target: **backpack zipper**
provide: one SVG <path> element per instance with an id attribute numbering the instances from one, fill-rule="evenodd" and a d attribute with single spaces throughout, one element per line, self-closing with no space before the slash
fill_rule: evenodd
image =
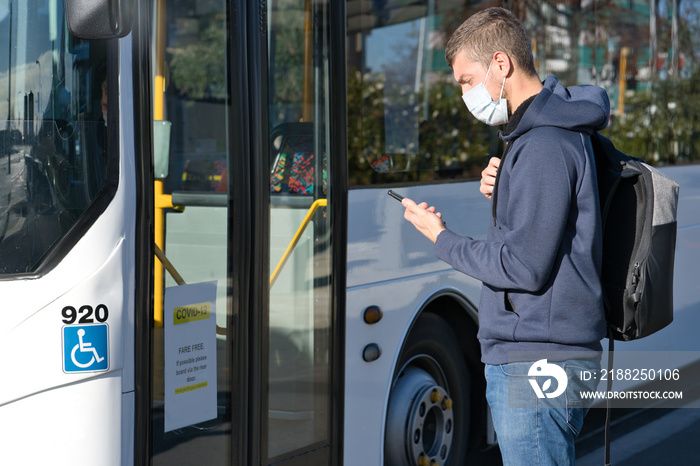
<path id="1" fill-rule="evenodd" d="M 636 287 L 639 282 L 640 276 L 640 270 L 639 272 L 640 267 L 640 263 L 636 262 L 634 265 L 633 270 L 631 285 L 636 288 Z"/>

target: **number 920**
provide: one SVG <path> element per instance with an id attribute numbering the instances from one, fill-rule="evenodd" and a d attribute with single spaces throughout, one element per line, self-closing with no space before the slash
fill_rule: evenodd
<path id="1" fill-rule="evenodd" d="M 103 323 L 107 321 L 109 314 L 107 306 L 103 304 L 99 304 L 93 310 L 93 307 L 89 305 L 83 305 L 76 310 L 76 308 L 72 306 L 66 306 L 62 309 L 61 314 L 63 318 L 62 320 L 64 323 L 69 325 L 74 323 L 85 324 L 96 323 L 94 322 Z"/>

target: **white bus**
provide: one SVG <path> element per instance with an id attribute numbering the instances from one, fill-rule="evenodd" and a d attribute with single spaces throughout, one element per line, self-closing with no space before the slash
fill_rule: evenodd
<path id="1" fill-rule="evenodd" d="M 700 323 L 700 285 L 696 278 L 700 256 L 700 127 L 696 115 L 700 97 L 699 9 L 696 3 L 679 2 L 683 11 L 651 3 L 491 2 L 472 4 L 454 1 L 202 0 L 0 0 L 0 265 L 2 383 L 0 387 L 0 463 L 5 464 L 452 465 L 462 466 L 495 440 L 489 424 L 477 333 L 480 284 L 436 260 L 430 244 L 403 220 L 403 208 L 386 194 L 387 188 L 439 206 L 452 231 L 483 238 L 492 210 L 478 190 L 478 176 L 489 157 L 501 153 L 497 133 L 469 117 L 443 56 L 448 35 L 473 11 L 497 4 L 512 8 L 529 29 L 539 74 L 556 73 L 565 84 L 592 83 L 607 88 L 614 112 L 607 134 L 621 149 L 655 163 L 681 184 L 675 280 L 675 323 L 632 347 L 692 351 L 700 349 L 694 331 Z"/>

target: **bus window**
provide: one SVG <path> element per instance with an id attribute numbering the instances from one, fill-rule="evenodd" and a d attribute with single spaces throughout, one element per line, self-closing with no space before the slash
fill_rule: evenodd
<path id="1" fill-rule="evenodd" d="M 227 96 L 226 81 L 226 19 L 224 2 L 195 2 L 198 6 L 194 8 L 186 2 L 168 2 L 159 3 L 164 5 L 167 26 L 166 45 L 166 74 L 169 78 L 166 90 L 164 108 L 165 118 L 172 122 L 174 131 L 171 141 L 170 174 L 165 181 L 164 191 L 168 193 L 175 191 L 225 193 L 227 133 L 228 118 L 225 100 Z"/>
<path id="2" fill-rule="evenodd" d="M 351 187 L 390 183 L 423 183 L 444 180 L 478 178 L 488 159 L 502 152 L 496 128 L 489 128 L 474 119 L 461 102 L 461 93 L 444 58 L 446 43 L 452 33 L 471 13 L 470 8 L 461 8 L 447 2 L 397 6 L 395 2 L 360 2 L 348 18 L 347 56 L 348 60 L 348 151 Z M 510 7 L 523 23 L 530 37 L 537 71 L 541 79 L 554 73 L 564 85 L 593 84 L 605 88 L 610 98 L 612 119 L 604 133 L 622 150 L 656 165 L 694 162 L 700 155 L 696 124 L 698 71 L 693 57 L 697 56 L 697 6 L 680 2 L 676 7 L 667 2 L 579 2 L 516 2 Z"/>
<path id="3" fill-rule="evenodd" d="M 9 1 L 0 5 L 0 35 L 3 45 L 0 49 L 0 258 L 0 274 L 35 273 L 50 253 L 79 221 L 88 221 L 86 212 L 99 209 L 91 206 L 110 183 L 108 167 L 112 162 L 107 142 L 107 109 L 109 105 L 107 75 L 107 43 L 103 41 L 87 41 L 73 38 L 66 28 L 62 2 L 48 2 L 28 1 Z"/>
<path id="4" fill-rule="evenodd" d="M 611 119 L 603 133 L 610 138 L 620 150 L 642 158 L 654 165 L 696 163 L 700 157 L 700 144 L 697 137 L 698 69 L 691 57 L 698 56 L 698 18 L 697 5 L 692 3 L 644 2 L 635 1 L 627 3 L 574 4 L 524 3 L 517 9 L 531 39 L 538 73 L 542 78 L 548 74 L 555 74 L 565 85 L 592 84 L 604 87 L 610 99 Z"/>
<path id="5" fill-rule="evenodd" d="M 375 184 L 477 179 L 488 157 L 499 153 L 500 144 L 495 131 L 468 117 L 461 100 L 461 93 L 444 58 L 445 42 L 467 12 L 446 10 L 445 5 L 428 3 L 424 6 L 396 6 L 394 2 L 380 3 L 362 2 L 360 9 L 348 18 L 347 56 L 348 64 L 348 151 L 351 187 Z"/>

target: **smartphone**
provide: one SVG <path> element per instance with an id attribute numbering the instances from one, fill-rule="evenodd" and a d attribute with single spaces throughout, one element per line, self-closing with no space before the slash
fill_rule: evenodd
<path id="1" fill-rule="evenodd" d="M 392 190 L 388 190 L 387 194 L 395 199 L 400 202 L 405 198 Z"/>

